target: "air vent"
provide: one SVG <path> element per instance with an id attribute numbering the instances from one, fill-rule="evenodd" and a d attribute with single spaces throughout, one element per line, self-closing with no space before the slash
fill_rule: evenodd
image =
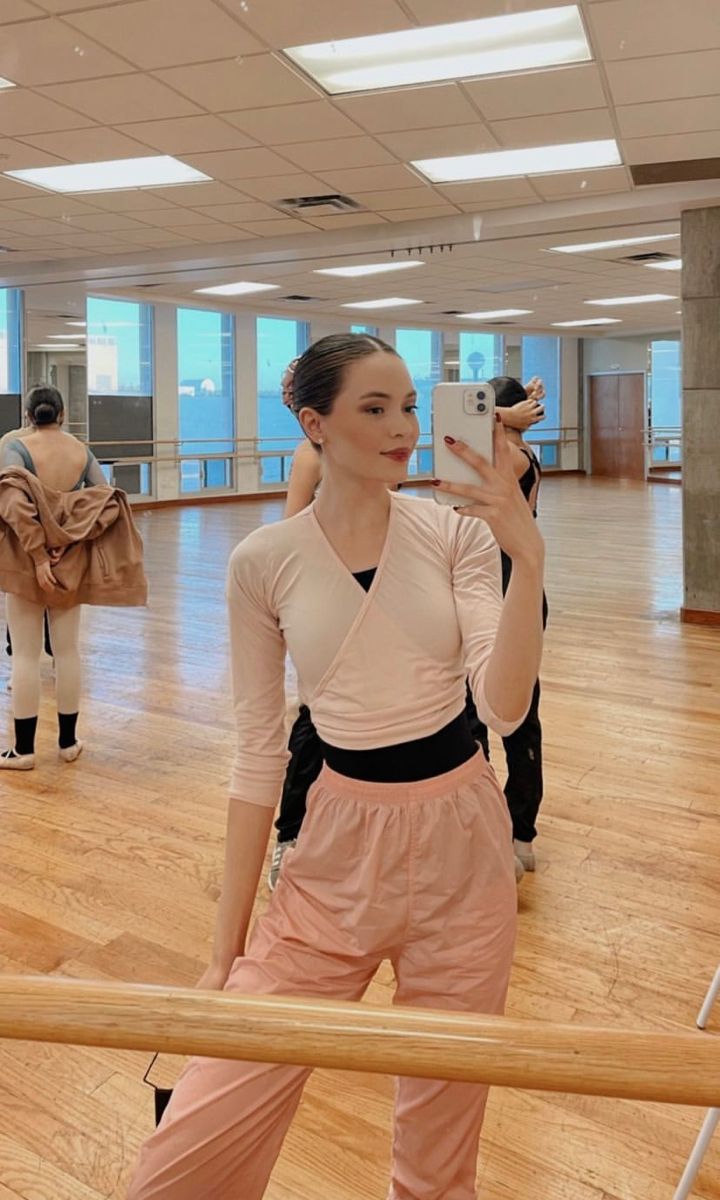
<path id="1" fill-rule="evenodd" d="M 677 260 L 677 254 L 671 254 L 656 251 L 656 252 L 639 253 L 622 257 L 614 261 L 644 264 L 671 261 Z"/>
<path id="2" fill-rule="evenodd" d="M 307 295 L 297 294 L 292 294 L 279 298 L 282 300 L 294 302 L 306 302 L 318 299 Z"/>
<path id="3" fill-rule="evenodd" d="M 514 321 L 504 320 L 495 320 L 493 321 L 486 321 L 482 323 L 483 327 L 486 326 L 500 326 L 505 327 L 518 324 Z"/>
<path id="4" fill-rule="evenodd" d="M 672 162 L 661 162 L 630 165 L 629 169 L 635 186 L 646 186 L 713 179 L 720 179 L 720 157 Z"/>
<path id="5" fill-rule="evenodd" d="M 452 316 L 459 316 L 464 315 L 464 310 L 444 310 L 439 313 L 439 315 Z"/>
<path id="6" fill-rule="evenodd" d="M 164 286 L 163 284 L 159 283 L 142 283 L 134 285 L 136 288 L 149 289 L 158 288 Z"/>
<path id="7" fill-rule="evenodd" d="M 277 206 L 287 211 L 298 214 L 331 215 L 358 211 L 362 208 L 361 204 L 347 196 L 340 194 L 324 194 L 324 195 L 288 198 L 277 201 Z"/>

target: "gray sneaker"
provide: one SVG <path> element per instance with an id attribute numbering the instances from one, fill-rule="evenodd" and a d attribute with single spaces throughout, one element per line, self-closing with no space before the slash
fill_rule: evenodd
<path id="1" fill-rule="evenodd" d="M 268 889 L 273 893 L 277 885 L 283 859 L 286 852 L 295 848 L 297 843 L 297 839 L 280 842 L 276 842 L 272 857 L 271 864 L 268 876 Z"/>

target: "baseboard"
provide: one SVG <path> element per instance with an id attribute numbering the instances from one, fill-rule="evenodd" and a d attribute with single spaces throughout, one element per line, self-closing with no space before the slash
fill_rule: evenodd
<path id="1" fill-rule="evenodd" d="M 180 497 L 164 500 L 144 500 L 131 502 L 132 512 L 158 509 L 163 508 L 218 504 L 225 504 L 239 502 L 285 499 L 287 492 L 283 491 L 265 491 L 258 493 L 241 494 L 237 493 L 206 496 L 201 495 Z"/>
<path id="2" fill-rule="evenodd" d="M 683 623 L 711 626 L 720 626 L 720 611 L 710 610 L 696 610 L 683 607 L 680 610 L 680 618 Z"/>

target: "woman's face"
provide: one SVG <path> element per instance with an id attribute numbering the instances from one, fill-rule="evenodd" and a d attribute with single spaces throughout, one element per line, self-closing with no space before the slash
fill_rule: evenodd
<path id="1" fill-rule="evenodd" d="M 310 409 L 301 410 L 300 418 L 306 433 L 314 441 L 320 441 L 326 463 L 361 478 L 395 485 L 406 478 L 408 462 L 419 436 L 419 426 L 416 413 L 417 395 L 403 360 L 393 354 L 379 351 L 354 362 L 346 368 L 341 388 L 328 415 L 323 416 Z"/>

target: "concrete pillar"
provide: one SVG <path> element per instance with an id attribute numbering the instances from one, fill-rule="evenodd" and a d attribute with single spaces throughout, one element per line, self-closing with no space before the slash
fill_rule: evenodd
<path id="1" fill-rule="evenodd" d="M 682 214 L 683 378 L 683 466 L 684 620 L 720 625 L 720 345 L 718 339 L 720 328 L 720 207 L 689 210 Z"/>

